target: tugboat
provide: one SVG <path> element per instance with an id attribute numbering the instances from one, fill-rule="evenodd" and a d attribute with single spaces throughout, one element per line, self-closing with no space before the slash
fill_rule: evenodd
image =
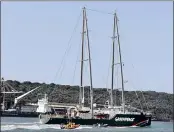
<path id="1" fill-rule="evenodd" d="M 112 39 L 113 41 L 112 45 L 113 43 L 112 49 L 113 47 L 112 60 L 112 75 L 110 95 L 110 101 L 109 106 L 101 109 L 96 109 L 93 102 L 93 89 L 91 64 L 90 47 L 89 42 L 88 27 L 87 20 L 86 9 L 84 6 L 83 11 L 83 22 L 82 41 L 82 49 L 81 70 L 81 78 L 79 100 L 79 105 L 77 106 L 69 107 L 66 115 L 70 115 L 72 119 L 71 119 L 73 123 L 83 125 L 108 124 L 106 125 L 109 126 L 124 127 L 137 126 L 142 127 L 151 125 L 151 117 L 152 117 L 151 113 L 139 110 L 129 106 L 130 105 L 125 105 L 124 91 L 124 87 L 123 68 L 122 69 L 123 64 L 122 61 L 120 43 L 118 29 L 118 19 L 116 13 L 113 14 L 114 18 L 114 22 L 113 35 Z M 121 70 L 121 75 L 122 103 L 120 106 L 116 105 L 114 107 L 113 100 L 113 95 L 114 73 L 114 69 L 115 61 L 114 63 L 115 49 L 115 40 L 117 40 L 119 55 L 119 63 Z M 84 44 L 84 38 L 85 33 L 87 38 L 88 56 L 90 75 L 90 108 L 86 107 L 84 107 L 84 96 L 83 77 L 83 62 L 86 60 L 83 58 L 84 54 L 83 51 L 85 51 L 83 48 L 85 47 Z M 69 118 L 70 117 L 60 117 L 57 113 L 56 117 L 51 114 L 46 113 L 43 112 L 39 117 L 41 123 L 48 124 L 57 124 L 66 123 Z M 74 128 L 78 126 L 74 125 L 73 127 L 66 127 L 68 126 L 72 124 L 72 123 L 62 126 L 62 128 Z"/>

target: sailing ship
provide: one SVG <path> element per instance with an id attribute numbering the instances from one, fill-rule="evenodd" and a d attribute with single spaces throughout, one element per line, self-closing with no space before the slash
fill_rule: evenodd
<path id="1" fill-rule="evenodd" d="M 112 14 L 114 15 L 114 23 L 113 34 L 112 41 L 113 39 L 112 50 L 113 54 L 112 59 L 112 75 L 110 95 L 110 102 L 108 106 L 109 107 L 101 108 L 99 109 L 95 108 L 93 101 L 93 92 L 92 71 L 90 49 L 88 30 L 88 25 L 87 20 L 86 9 L 84 6 L 83 11 L 83 20 L 82 43 L 81 64 L 81 76 L 79 100 L 79 105 L 75 106 L 70 106 L 65 110 L 67 111 L 66 116 L 62 116 L 58 114 L 53 114 L 48 106 L 48 98 L 43 99 L 38 101 L 40 103 L 38 108 L 38 112 L 40 112 L 39 119 L 41 123 L 48 124 L 58 124 L 67 123 L 67 120 L 71 118 L 71 121 L 75 123 L 75 124 L 86 125 L 105 124 L 108 126 L 115 126 L 119 127 L 132 126 L 137 126 L 142 127 L 151 125 L 151 117 L 152 117 L 151 113 L 142 111 L 136 111 L 139 110 L 133 111 L 129 111 L 131 107 L 125 104 L 124 91 L 124 80 L 123 73 L 122 60 L 120 44 L 119 35 L 118 22 L 117 24 L 118 20 L 116 13 Z M 114 73 L 114 67 L 115 43 L 116 39 L 118 45 L 120 66 L 121 70 L 121 74 L 122 94 L 122 104 L 119 106 L 114 106 L 113 101 L 113 95 Z M 84 49 L 84 36 L 85 32 L 87 37 L 88 56 L 90 75 L 90 108 L 88 107 L 84 107 L 84 99 L 83 78 L 83 71 Z M 43 111 L 41 110 L 44 109 Z"/>

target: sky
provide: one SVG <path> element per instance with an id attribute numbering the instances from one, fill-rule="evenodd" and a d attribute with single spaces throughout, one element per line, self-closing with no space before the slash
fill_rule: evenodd
<path id="1" fill-rule="evenodd" d="M 82 26 L 82 9 L 85 5 L 87 14 L 89 31 L 89 35 L 91 52 L 93 87 L 98 88 L 111 87 L 111 53 L 113 26 L 113 15 L 93 11 L 89 9 L 112 13 L 116 11 L 119 19 L 119 30 L 122 55 L 124 66 L 124 81 L 128 81 L 125 85 L 125 90 L 137 90 L 173 93 L 173 19 L 173 9 L 172 2 L 107 2 L 77 2 L 2 2 L 1 23 L 1 40 L 1 75 L 6 80 L 12 80 L 51 83 L 61 84 L 80 85 L 80 53 Z M 121 88 L 120 70 L 120 66 L 115 64 L 115 74 L 114 79 L 115 83 L 114 88 Z M 87 61 L 84 61 L 84 85 L 89 85 L 89 66 Z M 115 63 L 119 61 L 118 56 L 118 52 L 116 52 Z M 87 53 L 85 48 L 85 59 L 88 58 Z M 69 48 L 68 52 L 64 53 Z"/>

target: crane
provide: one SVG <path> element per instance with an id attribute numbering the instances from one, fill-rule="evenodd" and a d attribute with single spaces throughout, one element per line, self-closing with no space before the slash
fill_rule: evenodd
<path id="1" fill-rule="evenodd" d="M 19 96 L 14 99 L 14 106 L 12 107 L 15 107 L 20 100 L 28 95 L 34 91 L 40 88 L 42 86 L 39 86 L 31 90 L 26 93 L 23 94 Z"/>

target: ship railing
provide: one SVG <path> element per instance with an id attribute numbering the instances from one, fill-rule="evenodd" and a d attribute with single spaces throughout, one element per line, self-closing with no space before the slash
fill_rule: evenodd
<path id="1" fill-rule="evenodd" d="M 125 112 L 125 114 L 133 114 L 140 115 L 142 113 L 138 112 Z"/>

